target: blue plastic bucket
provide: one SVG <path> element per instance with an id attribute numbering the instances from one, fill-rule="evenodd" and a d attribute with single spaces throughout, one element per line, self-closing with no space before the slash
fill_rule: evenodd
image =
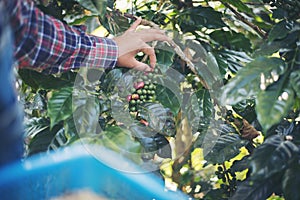
<path id="1" fill-rule="evenodd" d="M 181 192 L 166 191 L 162 180 L 154 175 L 150 173 L 133 173 L 123 172 L 110 167 L 107 163 L 100 161 L 89 154 L 84 147 L 76 146 L 78 147 L 69 147 L 62 150 L 46 154 L 34 156 L 21 163 L 17 163 L 0 170 L 0 200 L 44 200 L 85 189 L 89 190 L 107 199 L 134 200 L 154 200 L 173 200 L 190 199 Z M 137 172 L 139 168 L 125 159 L 106 149 L 102 149 L 107 158 L 113 158 L 112 161 L 119 165 L 125 165 Z"/>

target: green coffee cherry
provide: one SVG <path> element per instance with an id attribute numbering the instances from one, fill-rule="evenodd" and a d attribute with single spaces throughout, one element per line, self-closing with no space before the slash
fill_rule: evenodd
<path id="1" fill-rule="evenodd" d="M 136 100 L 132 99 L 130 102 L 131 106 L 132 105 L 136 104 Z"/>
<path id="2" fill-rule="evenodd" d="M 142 89 L 139 89 L 135 92 L 137 92 L 137 94 L 141 95 L 142 93 Z"/>
<path id="3" fill-rule="evenodd" d="M 146 89 L 142 89 L 142 94 L 147 94 L 147 90 Z"/>
<path id="4" fill-rule="evenodd" d="M 131 107 L 130 110 L 131 112 L 135 112 L 136 111 L 136 107 Z"/>

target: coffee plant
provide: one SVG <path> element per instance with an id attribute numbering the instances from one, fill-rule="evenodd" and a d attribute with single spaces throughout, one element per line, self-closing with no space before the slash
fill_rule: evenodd
<path id="1" fill-rule="evenodd" d="M 174 40 L 169 43 L 153 42 L 157 57 L 157 64 L 154 72 L 145 73 L 123 68 L 105 69 L 85 68 L 58 74 L 48 75 L 26 69 L 19 70 L 18 82 L 21 100 L 24 104 L 26 131 L 27 156 L 42 152 L 80 143 L 104 146 L 117 152 L 143 167 L 155 172 L 165 180 L 167 189 L 177 188 L 195 199 L 215 200 L 219 199 L 246 200 L 277 199 L 296 200 L 300 199 L 300 52 L 300 0 L 177 0 L 157 1 L 71 0 L 36 0 L 37 5 L 45 12 L 71 25 L 85 25 L 89 33 L 105 36 L 115 36 L 124 32 L 137 17 L 142 16 L 144 26 L 163 30 Z M 148 57 L 138 53 L 137 59 L 148 63 Z"/>

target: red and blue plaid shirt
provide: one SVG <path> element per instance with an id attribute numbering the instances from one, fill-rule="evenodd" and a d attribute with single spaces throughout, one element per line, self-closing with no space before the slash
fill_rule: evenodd
<path id="1" fill-rule="evenodd" d="M 57 73 L 82 67 L 93 67 L 110 68 L 115 66 L 118 54 L 118 49 L 116 44 L 113 40 L 106 38 L 102 38 L 86 34 L 83 30 L 78 27 L 71 27 L 52 17 L 44 14 L 34 6 L 33 2 L 25 0 L 0 0 L 0 4 L 4 2 L 4 6 L 10 15 L 10 22 L 15 39 L 15 51 L 16 65 L 20 68 L 29 68 L 48 73 Z"/>

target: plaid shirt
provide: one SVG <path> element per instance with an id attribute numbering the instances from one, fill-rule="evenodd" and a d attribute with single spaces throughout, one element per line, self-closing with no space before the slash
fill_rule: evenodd
<path id="1" fill-rule="evenodd" d="M 48 73 L 57 73 L 82 67 L 95 67 L 110 68 L 115 66 L 118 54 L 118 49 L 115 42 L 113 40 L 106 38 L 101 38 L 94 36 L 88 35 L 79 27 L 71 27 L 52 17 L 44 14 L 34 6 L 33 2 L 26 0 L 0 0 L 0 3 L 3 3 L 10 14 L 10 22 L 15 38 L 15 51 L 16 65 L 20 68 L 29 68 Z"/>

